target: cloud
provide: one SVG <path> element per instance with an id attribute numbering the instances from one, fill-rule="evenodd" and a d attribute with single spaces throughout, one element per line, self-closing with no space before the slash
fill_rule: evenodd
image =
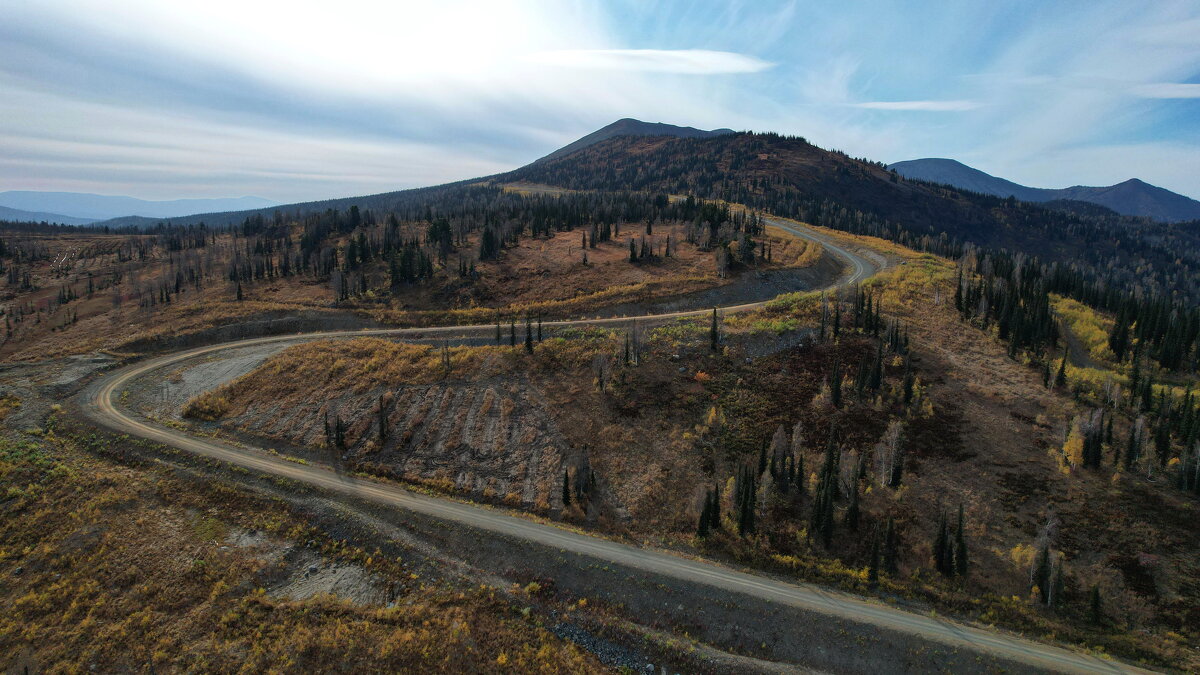
<path id="1" fill-rule="evenodd" d="M 907 101 L 874 101 L 849 104 L 853 107 L 878 110 L 905 111 L 923 111 L 946 112 L 969 111 L 980 107 L 980 103 L 970 100 L 911 100 Z"/>
<path id="2" fill-rule="evenodd" d="M 519 166 L 618 118 L 793 133 L 858 156 L 894 160 L 925 156 L 951 156 L 1007 177 L 1033 184 L 1112 183 L 1128 177 L 1130 156 L 1147 179 L 1200 195 L 1200 172 L 1176 160 L 1175 148 L 1195 149 L 1200 140 L 1184 99 L 1195 99 L 1200 55 L 1200 8 L 1194 0 L 1166 0 L 1132 10 L 1118 0 L 1098 0 L 1086 9 L 1022 0 L 1030 11 L 959 3 L 954 8 L 878 3 L 870 7 L 789 2 L 694 3 L 683 0 L 593 2 L 440 0 L 436 3 L 379 3 L 374 0 L 304 3 L 285 0 L 51 0 L 0 2 L 0 148 L 0 189 L 82 189 L 156 198 L 254 193 L 284 201 L 371 192 L 468 177 Z"/>
<path id="3" fill-rule="evenodd" d="M 650 49 L 587 49 L 546 51 L 528 55 L 525 60 L 542 65 L 571 68 L 702 75 L 746 73 L 760 72 L 776 65 L 751 56 L 731 52 L 696 49 L 666 50 Z"/>
<path id="4" fill-rule="evenodd" d="M 1132 93 L 1138 97 L 1153 99 L 1187 99 L 1200 98 L 1200 84 L 1180 83 L 1149 83 L 1132 88 Z"/>

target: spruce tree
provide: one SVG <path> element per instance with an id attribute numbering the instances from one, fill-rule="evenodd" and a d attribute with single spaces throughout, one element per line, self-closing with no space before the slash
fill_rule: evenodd
<path id="1" fill-rule="evenodd" d="M 704 503 L 701 512 L 697 530 L 697 536 L 701 538 L 705 538 L 709 535 L 711 528 L 711 498 L 710 494 L 706 493 Z"/>
<path id="2" fill-rule="evenodd" d="M 953 572 L 952 561 L 951 543 L 944 509 L 940 509 L 933 549 L 934 566 L 937 571 L 945 576 L 951 576 Z"/>
<path id="3" fill-rule="evenodd" d="M 834 522 L 835 501 L 838 490 L 837 484 L 840 474 L 840 451 L 835 442 L 834 430 L 832 428 L 827 446 L 824 463 L 820 473 L 810 518 L 809 537 L 818 537 L 827 548 L 831 544 Z"/>
<path id="4" fill-rule="evenodd" d="M 899 548 L 899 536 L 895 524 L 894 517 L 889 515 L 886 524 L 884 532 L 883 551 L 883 570 L 888 574 L 893 576 L 898 574 Z"/>
<path id="5" fill-rule="evenodd" d="M 868 584 L 870 588 L 874 588 L 878 586 L 879 580 L 880 562 L 880 537 L 877 527 L 873 534 L 871 544 L 868 568 Z"/>
<path id="6" fill-rule="evenodd" d="M 1089 618 L 1092 624 L 1099 626 L 1104 623 L 1103 603 L 1099 586 L 1094 584 L 1090 589 L 1089 598 Z"/>
<path id="7" fill-rule="evenodd" d="M 719 328 L 717 309 L 714 307 L 711 314 L 710 331 L 710 345 L 712 350 L 717 350 L 719 346 L 720 335 Z"/>
<path id="8" fill-rule="evenodd" d="M 1123 465 L 1126 470 L 1133 470 L 1140 458 L 1141 450 L 1141 440 L 1137 422 L 1131 425 L 1124 458 Z"/>
<path id="9" fill-rule="evenodd" d="M 851 531 L 857 531 L 860 519 L 859 492 L 857 474 L 852 483 L 850 490 L 850 501 L 844 519 L 844 523 L 847 529 Z"/>
<path id="10" fill-rule="evenodd" d="M 1052 582 L 1052 566 L 1050 552 L 1048 544 L 1044 544 L 1039 553 L 1032 575 L 1031 584 L 1038 589 L 1039 598 L 1042 603 L 1047 603 L 1051 592 L 1050 585 Z"/>
<path id="11" fill-rule="evenodd" d="M 968 550 L 965 538 L 965 527 L 963 506 L 960 503 L 958 513 L 958 519 L 954 552 L 954 570 L 957 575 L 964 576 L 968 573 L 970 564 Z"/>
<path id="12" fill-rule="evenodd" d="M 562 486 L 562 500 L 564 508 L 569 507 L 571 503 L 571 496 L 569 472 L 568 468 L 564 470 Z"/>

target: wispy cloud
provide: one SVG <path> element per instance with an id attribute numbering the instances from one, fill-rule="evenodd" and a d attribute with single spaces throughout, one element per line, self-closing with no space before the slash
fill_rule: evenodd
<path id="1" fill-rule="evenodd" d="M 864 102 L 849 104 L 853 107 L 876 110 L 907 111 L 955 112 L 973 110 L 980 107 L 980 103 L 970 100 L 909 100 L 905 101 L 876 101 Z"/>
<path id="2" fill-rule="evenodd" d="M 776 64 L 751 56 L 730 52 L 698 49 L 662 50 L 654 49 L 589 49 L 545 51 L 528 55 L 525 60 L 537 64 L 571 68 L 614 70 L 697 75 L 709 75 L 759 72 L 770 68 Z"/>
<path id="3" fill-rule="evenodd" d="M 285 0 L 166 2 L 159 0 L 46 0 L 0 4 L 0 148 L 0 189 L 78 189 L 162 199 L 252 193 L 286 202 L 430 184 L 518 166 L 618 118 L 795 133 L 855 155 L 890 161 L 948 155 L 1028 185 L 1107 184 L 1127 178 L 1134 160 L 1139 176 L 1174 190 L 1200 196 L 1200 172 L 1179 158 L 1200 153 L 1199 106 L 1200 7 L 1195 0 L 1166 0 L 1132 8 L 1126 0 L 1095 0 L 1086 7 L 1026 0 L 987 4 L 855 3 L 637 1 L 444 0 L 434 3 L 380 3 L 374 0 L 304 3 Z"/>
<path id="4" fill-rule="evenodd" d="M 1150 83 L 1134 87 L 1131 92 L 1138 97 L 1153 99 L 1193 99 L 1200 98 L 1200 84 L 1182 83 Z"/>

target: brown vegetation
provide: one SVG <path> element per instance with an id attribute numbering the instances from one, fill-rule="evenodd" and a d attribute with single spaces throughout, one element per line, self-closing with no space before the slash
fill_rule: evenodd
<path id="1" fill-rule="evenodd" d="M 809 347 L 771 348 L 778 335 L 816 329 L 823 302 L 818 294 L 785 295 L 762 310 L 723 321 L 724 346 L 713 352 L 706 320 L 679 321 L 634 332 L 589 332 L 587 340 L 547 340 L 528 355 L 520 347 L 451 348 L 448 369 L 438 350 L 371 340 L 314 344 L 290 349 L 223 391 L 237 427 L 303 444 L 321 437 L 322 414 L 339 415 L 347 422 L 346 456 L 366 469 L 499 500 L 508 494 L 468 477 L 531 458 L 529 445 L 464 437 L 451 421 L 456 410 L 469 419 L 483 405 L 507 406 L 552 432 L 539 438 L 538 488 L 507 503 L 581 519 L 603 527 L 866 592 L 872 533 L 893 517 L 901 542 L 898 573 L 884 577 L 880 588 L 960 614 L 1163 664 L 1195 664 L 1194 633 L 1200 541 L 1188 524 L 1198 513 L 1194 500 L 1138 475 L 1073 469 L 1063 455 L 1063 437 L 1079 405 L 1063 393 L 1043 387 L 1038 372 L 1010 358 L 995 337 L 962 324 L 952 304 L 954 265 L 876 241 L 845 237 L 901 258 L 905 263 L 862 285 L 888 316 L 900 321 L 911 342 L 915 379 L 911 404 L 903 405 L 904 359 L 888 354 L 879 392 L 861 398 L 852 392 L 856 365 L 876 353 L 875 339 L 850 327 L 849 306 L 840 338 Z M 804 460 L 806 498 L 773 496 L 760 503 L 758 534 L 740 537 L 733 519 L 733 477 L 741 465 L 754 464 L 779 428 L 802 433 L 795 446 Z M 811 537 L 808 515 L 830 428 L 835 425 L 845 467 L 863 455 L 866 469 L 857 534 L 841 521 L 848 516 L 845 496 L 837 502 L 835 537 L 828 548 Z M 971 562 L 967 579 L 945 578 L 934 571 L 931 553 L 939 514 L 963 505 Z M 1064 598 L 1052 609 L 1039 602 L 1030 583 L 1037 551 L 1049 548 L 1064 571 Z M 904 478 L 890 488 L 878 473 L 881 444 L 894 424 L 902 430 Z M 693 537 L 707 489 L 721 489 L 723 527 L 704 541 Z M 390 413 L 391 435 L 382 448 L 376 444 L 376 416 L 380 402 L 411 401 Z M 415 436 L 442 453 L 437 466 L 406 464 Z M 845 403 L 833 406 L 829 379 L 833 362 L 841 362 Z M 1090 619 L 1088 593 L 1094 585 L 1102 595 L 1102 624 Z M 426 398 L 437 400 L 438 422 L 412 412 Z M 574 497 L 564 505 L 563 473 Z M 279 402 L 296 415 L 279 416 Z M 591 492 L 579 494 L 581 476 Z"/>
<path id="2" fill-rule="evenodd" d="M 353 663 L 354 670 L 425 672 L 603 672 L 596 659 L 550 634 L 513 606 L 506 595 L 488 587 L 459 588 L 441 583 L 429 584 L 402 561 L 332 540 L 273 501 L 256 499 L 220 485 L 195 484 L 167 473 L 112 465 L 76 448 L 79 441 L 48 432 L 32 440 L 0 439 L 0 511 L 0 668 L 48 672 L 169 670 L 219 672 L 329 672 Z M 271 590 L 276 578 L 308 574 L 291 561 L 295 551 L 314 551 L 317 565 L 355 568 L 390 595 L 364 605 L 326 594 L 292 600 Z"/>

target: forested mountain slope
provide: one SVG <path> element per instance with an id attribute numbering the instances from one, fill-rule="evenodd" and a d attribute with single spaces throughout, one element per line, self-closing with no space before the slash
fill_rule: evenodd
<path id="1" fill-rule="evenodd" d="M 1200 238 L 1194 228 L 1123 217 L 1087 216 L 905 179 L 880 164 L 817 148 L 802 138 L 767 134 L 741 133 L 701 139 L 621 137 L 598 143 L 566 156 L 534 164 L 497 177 L 501 180 L 538 182 L 575 189 L 662 191 L 730 201 L 824 226 L 891 239 L 916 248 L 957 257 L 964 244 L 1020 252 L 1076 268 L 1091 283 L 1119 286 L 1122 290 L 1191 299 L 1200 298 Z"/>

